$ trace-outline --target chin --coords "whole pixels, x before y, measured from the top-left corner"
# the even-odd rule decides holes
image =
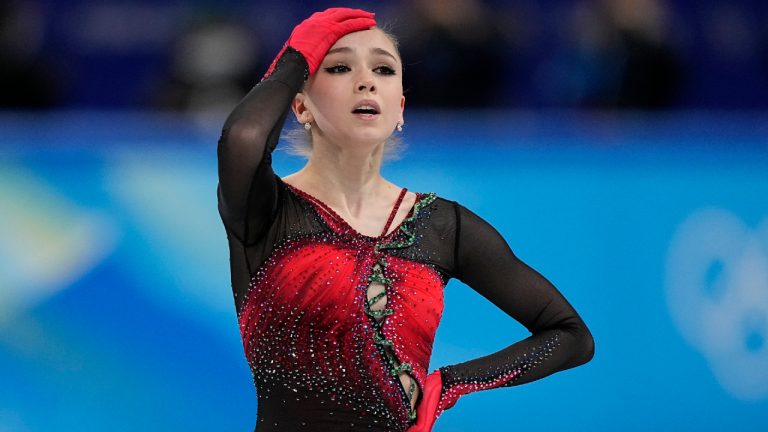
[[[376,130],[370,130],[366,131],[359,131],[350,135],[350,139],[358,143],[362,144],[377,145],[387,140],[391,134]]]

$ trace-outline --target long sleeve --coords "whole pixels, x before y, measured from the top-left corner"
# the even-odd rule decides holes
[[[593,357],[594,343],[592,336],[582,319],[558,290],[541,275],[516,257],[500,234],[487,222],[456,202],[456,234],[455,255],[456,277],[497,306],[528,329],[532,335],[494,354],[457,364],[440,368],[443,382],[443,389],[438,409],[438,414],[454,405],[460,396],[475,391],[524,384],[585,363]]]
[[[218,156],[219,185],[218,190],[219,213],[229,234],[233,236],[246,248],[259,238],[274,216],[277,204],[277,192],[275,175],[271,165],[271,154],[276,146],[292,100],[303,84],[308,69],[304,57],[289,46],[281,56],[274,71],[270,76],[259,83],[247,94],[228,117],[223,127],[217,150]]]

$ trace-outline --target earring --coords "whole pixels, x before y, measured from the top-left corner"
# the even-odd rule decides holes
[[[306,131],[310,131],[312,126],[311,127],[311,122],[306,122],[308,123],[304,123],[304,128]]]
[[[403,124],[400,122],[398,122],[396,128],[398,132],[402,132],[403,128]]]

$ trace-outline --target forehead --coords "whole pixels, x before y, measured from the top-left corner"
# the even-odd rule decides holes
[[[377,28],[359,31],[347,34],[339,39],[329,50],[345,47],[350,48],[357,53],[364,53],[368,52],[372,49],[382,49],[399,59],[398,51],[390,38],[381,30]]]

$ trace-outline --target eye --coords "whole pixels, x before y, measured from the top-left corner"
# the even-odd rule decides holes
[[[326,72],[333,74],[335,74],[347,72],[351,70],[348,66],[341,64],[340,64],[324,68]]]
[[[395,69],[391,67],[387,66],[383,65],[385,66],[379,66],[374,69],[374,73],[375,72],[382,75],[395,75],[396,73]]]

